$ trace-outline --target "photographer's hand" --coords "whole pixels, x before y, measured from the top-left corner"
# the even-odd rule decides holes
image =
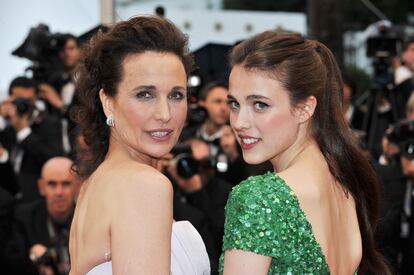
[[[0,116],[4,117],[6,118],[11,111],[12,113],[12,106],[13,108],[12,100],[13,99],[9,98],[0,103]]]
[[[58,109],[62,109],[64,107],[64,103],[63,101],[56,90],[50,85],[46,83],[42,83],[38,86],[40,93],[40,97],[44,99],[49,102],[52,106]]]
[[[8,158],[8,153],[6,149],[0,144],[0,163],[2,163],[7,162]]]
[[[30,259],[34,262],[39,258],[44,255],[44,254],[47,250],[47,247],[41,244],[36,244],[32,246],[30,250]]]
[[[25,114],[21,116],[19,116],[15,105],[10,102],[12,101],[9,101],[2,104],[2,113],[8,120],[11,126],[18,132],[23,129],[30,126],[30,116],[29,114]]]
[[[30,258],[32,261],[32,262],[36,264],[37,260],[45,254],[47,250],[47,247],[41,244],[36,244],[32,246],[30,250]],[[54,275],[53,269],[51,267],[44,265],[38,265],[38,270],[39,274],[44,275]]]

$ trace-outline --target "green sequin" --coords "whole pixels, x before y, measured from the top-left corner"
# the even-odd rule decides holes
[[[269,172],[264,175],[250,177],[232,189],[226,208],[226,217],[223,247],[223,251],[234,249],[249,251],[259,254],[272,257],[272,262],[268,274],[329,274],[329,269],[322,251],[313,234],[311,226],[300,206],[297,198],[285,181],[274,173]],[[224,251],[220,258],[220,275],[223,271]]]

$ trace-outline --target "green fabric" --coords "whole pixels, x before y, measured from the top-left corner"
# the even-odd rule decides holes
[[[253,252],[257,254],[273,257],[268,274],[329,274],[329,269],[322,251],[313,234],[312,228],[300,206],[297,197],[284,180],[274,173],[269,172],[264,175],[250,177],[233,188],[226,206],[226,216],[224,236],[223,251],[235,249]],[[220,258],[220,275],[223,271],[224,251]]]

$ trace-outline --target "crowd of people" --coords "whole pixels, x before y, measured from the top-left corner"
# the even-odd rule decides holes
[[[296,34],[263,32],[235,46],[230,54],[230,79],[205,83],[195,95],[199,107],[205,109],[206,117],[198,124],[188,124],[188,107],[187,80],[195,66],[185,37],[170,21],[157,17],[133,17],[97,34],[84,45],[80,45],[76,37],[68,34],[58,54],[63,69],[60,83],[50,83],[23,76],[16,77],[10,84],[9,95],[0,102],[0,263],[3,274],[134,274],[224,274],[304,274],[352,274],[411,274],[414,270],[412,259],[414,255],[414,188],[414,39],[407,40],[400,58],[393,62],[395,103],[384,95],[379,103],[374,147],[367,147],[368,109],[355,103],[356,83],[347,73],[340,71],[332,54],[323,44]],[[398,108],[398,121],[392,116],[393,108]]]

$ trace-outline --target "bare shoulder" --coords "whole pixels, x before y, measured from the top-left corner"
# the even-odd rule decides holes
[[[317,173],[310,171],[305,170],[301,170],[298,168],[292,168],[279,173],[278,174],[293,191],[298,198],[301,203],[311,204],[316,203],[320,200],[321,196],[321,191],[320,186],[317,181],[318,181],[320,177]]]
[[[134,162],[126,162],[116,167],[109,173],[105,173],[107,177],[105,179],[108,183],[109,192],[122,193],[126,196],[136,196],[140,194],[145,194],[148,192],[155,192],[161,195],[172,195],[172,185],[168,178],[154,168],[147,165]]]
[[[110,210],[112,219],[117,220],[120,218],[119,211],[128,215],[138,215],[141,217],[153,218],[147,216],[147,212],[139,210],[150,208],[163,208],[167,210],[163,213],[160,213],[161,217],[170,212],[169,210],[172,209],[173,193],[172,185],[168,178],[154,168],[143,164],[132,162],[126,162],[119,165],[111,165],[111,168],[99,175],[98,182],[103,183],[100,189],[102,189],[104,201],[111,201],[111,205]]]
[[[126,162],[113,168],[110,174],[117,174],[112,176],[112,181],[106,191],[107,201],[111,203],[110,211],[110,228],[112,260],[114,274],[118,273],[127,274],[167,274],[163,271],[168,269],[169,265],[172,221],[173,193],[170,181],[160,172],[149,166],[131,162]],[[154,263],[154,259],[161,259],[164,264]]]

